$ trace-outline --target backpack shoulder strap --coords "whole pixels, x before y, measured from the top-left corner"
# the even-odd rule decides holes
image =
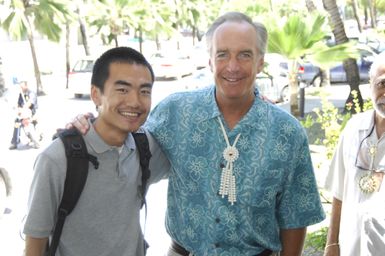
[[[88,174],[89,160],[93,163],[96,170],[98,167],[98,162],[96,157],[88,154],[86,145],[82,135],[75,129],[70,129],[68,130],[64,130],[58,134],[58,136],[64,144],[67,161],[67,168],[66,177],[64,185],[63,195],[59,207],[57,217],[57,221],[55,225],[51,243],[48,250],[48,255],[54,256],[59,242],[65,219],[72,211],[76,205],[84,187],[87,179]]]
[[[149,168],[149,163],[151,156],[152,156],[149,148],[149,144],[147,136],[145,133],[138,132],[136,133],[132,133],[133,137],[134,137],[135,143],[139,153],[140,159],[140,163],[142,175],[141,179],[142,183],[140,187],[139,186],[142,199],[142,206],[146,203],[145,198],[145,197],[147,190],[147,182],[150,177],[151,173],[150,169]]]

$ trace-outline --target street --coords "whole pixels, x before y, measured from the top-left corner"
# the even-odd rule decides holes
[[[1,117],[0,136],[0,140],[1,166],[6,168],[10,173],[13,184],[13,192],[7,203],[8,211],[0,221],[0,239],[1,243],[0,252],[1,255],[21,256],[23,253],[24,242],[21,237],[22,222],[26,212],[26,203],[30,184],[33,173],[33,164],[37,154],[49,144],[52,136],[55,132],[57,128],[61,128],[79,113],[93,112],[95,108],[90,98],[75,99],[68,93],[64,87],[63,79],[59,77],[46,77],[45,83],[46,87],[47,95],[39,97],[39,116],[40,128],[44,135],[41,149],[34,149],[23,146],[18,150],[8,150],[10,140],[12,131],[13,116],[9,102],[6,102],[6,97],[0,98]],[[166,204],[166,199],[167,181],[162,181],[150,188],[147,199],[148,206],[145,236],[150,245],[148,256],[162,255],[166,250],[169,244],[169,238],[166,233],[164,227],[164,216]],[[177,81],[170,81],[168,82],[156,82],[153,91],[153,106],[162,99],[169,94],[184,89]],[[330,97],[331,101],[339,106],[343,106],[344,102],[349,91],[347,86],[339,85],[333,87],[333,93]],[[319,102],[319,98],[310,96],[306,98],[305,112],[309,112],[312,108],[320,106]],[[363,91],[364,99],[368,96],[367,85],[362,86],[366,86]],[[288,110],[288,104],[283,104],[282,107]],[[143,211],[142,221],[144,224],[144,211]]]

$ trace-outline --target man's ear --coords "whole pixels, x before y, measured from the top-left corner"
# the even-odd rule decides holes
[[[90,95],[92,100],[93,100],[94,103],[97,107],[101,105],[102,101],[101,98],[102,94],[99,88],[93,85],[91,87],[91,95]]]
[[[259,73],[263,70],[264,66],[264,56],[262,56],[257,62],[257,73]]]

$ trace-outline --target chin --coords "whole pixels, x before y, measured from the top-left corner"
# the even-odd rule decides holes
[[[376,104],[374,108],[375,108],[376,114],[382,118],[385,119],[385,105],[381,104],[381,105]]]

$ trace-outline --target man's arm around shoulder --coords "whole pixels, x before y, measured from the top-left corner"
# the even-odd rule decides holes
[[[26,236],[25,251],[25,256],[42,256],[44,255],[48,240],[48,238],[36,238],[28,236]]]

